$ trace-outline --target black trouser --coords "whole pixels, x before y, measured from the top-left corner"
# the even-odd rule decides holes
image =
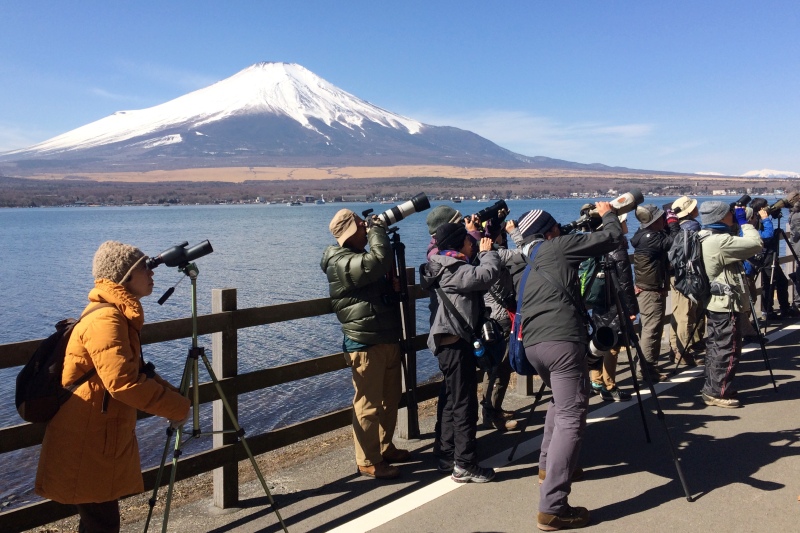
[[[476,364],[471,344],[462,339],[455,343],[441,347],[436,355],[442,372],[447,391],[447,400],[441,411],[439,423],[441,434],[439,448],[441,455],[453,457],[457,465],[464,467],[477,464],[476,439],[478,412]]]
[[[76,506],[80,516],[79,529],[79,533],[116,533],[120,531],[120,513],[118,499],[110,502],[77,504]]]
[[[728,312],[720,313],[707,311],[707,336],[705,366],[705,383],[702,392],[710,396],[718,398],[731,398],[735,393],[735,389],[732,384],[741,355],[742,339],[739,321],[747,320],[747,315],[743,313],[734,313]]]
[[[761,309],[763,313],[773,312],[774,300],[773,291],[777,290],[779,303],[781,311],[789,310],[790,306],[788,295],[788,281],[780,265],[774,268],[771,262],[770,265],[764,268],[762,272],[762,284],[763,288],[761,304]],[[770,273],[774,271],[772,283],[770,285]]]

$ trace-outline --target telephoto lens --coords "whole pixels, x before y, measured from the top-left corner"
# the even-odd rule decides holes
[[[503,221],[510,211],[505,201],[504,200],[500,200],[492,205],[477,212],[476,215],[482,223],[483,222],[496,219],[501,222]]]
[[[406,217],[414,213],[423,211],[431,207],[428,198],[424,193],[420,193],[410,200],[391,208],[377,216],[385,225],[389,226],[402,220]]]

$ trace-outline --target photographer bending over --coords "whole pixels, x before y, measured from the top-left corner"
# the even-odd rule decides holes
[[[377,216],[372,217],[372,225],[368,231],[366,222],[349,209],[339,210],[328,226],[338,245],[330,245],[324,251],[321,266],[328,279],[332,307],[341,323],[344,335],[342,347],[347,365],[351,367],[355,395],[353,401],[353,431],[358,472],[364,476],[380,479],[396,478],[400,472],[392,463],[406,462],[410,454],[407,450],[397,449],[392,442],[401,394],[401,353],[399,342],[401,335],[401,322],[398,302],[394,297],[396,289],[387,278],[393,267],[394,257],[385,227]]]
[[[760,251],[762,242],[757,230],[747,222],[744,207],[735,207],[735,217],[741,227],[742,237],[736,236],[733,214],[728,204],[718,201],[707,201],[700,206],[703,228],[700,234],[704,264],[711,286],[711,297],[707,309],[707,334],[705,372],[705,384],[702,390],[702,397],[706,405],[729,408],[739,407],[740,403],[732,384],[741,354],[742,342],[741,324],[748,319],[745,305],[749,295],[742,271],[741,261]]]
[[[427,345],[437,358],[446,388],[446,404],[438,410],[440,434],[435,445],[439,454],[438,470],[444,472],[452,470],[451,478],[458,483],[471,482],[481,483],[490,481],[496,475],[492,469],[479,467],[476,446],[476,435],[478,415],[476,357],[473,352],[472,337],[443,303],[437,300]],[[474,331],[478,330],[480,318],[484,310],[483,294],[497,278],[500,266],[498,254],[491,250],[492,242],[487,238],[481,238],[479,245],[480,266],[471,266],[469,258],[474,255],[474,247],[478,245],[463,224],[445,223],[436,230],[435,237],[439,250],[420,270],[422,288],[433,292],[438,287],[449,298],[455,309]]]
[[[587,413],[589,394],[587,355],[589,341],[583,311],[575,306],[581,298],[577,268],[583,260],[612,252],[619,244],[622,233],[620,223],[609,202],[598,202],[596,208],[602,219],[604,230],[588,234],[561,234],[560,227],[550,214],[539,209],[524,213],[516,224],[522,238],[523,253],[529,255],[536,249],[534,263],[523,290],[522,329],[526,356],[544,382],[552,391],[552,397],[546,417],[539,461],[540,479],[544,477],[539,499],[538,528],[547,531],[585,526],[589,520],[589,511],[582,507],[571,507],[568,503],[572,477],[576,469]],[[527,263],[520,256],[511,267],[518,295],[520,278]]]
[[[143,360],[139,335],[144,323],[144,313],[140,298],[151,295],[153,288],[153,271],[146,266],[147,257],[137,248],[115,241],[107,241],[100,245],[93,258],[92,273],[95,280],[83,318],[74,328],[66,348],[61,384],[67,387],[95,368],[96,373],[78,388],[47,425],[40,455],[34,491],[39,495],[61,503],[76,504],[80,515],[79,532],[117,532],[121,529],[118,498],[142,492],[144,488],[136,431],[137,410],[169,419],[174,429],[188,420],[191,401],[163,379]]]

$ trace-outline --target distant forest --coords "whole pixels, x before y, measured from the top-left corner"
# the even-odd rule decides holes
[[[369,200],[388,198],[408,198],[423,191],[432,198],[469,197],[507,198],[514,197],[567,197],[574,193],[605,195],[610,188],[621,192],[636,187],[645,192],[676,196],[682,194],[711,194],[711,190],[724,189],[746,192],[745,187],[752,187],[752,181],[700,177],[681,180],[661,176],[577,175],[555,176],[542,178],[482,178],[468,179],[446,178],[379,178],[312,180],[247,181],[241,183],[219,182],[164,182],[150,183],[128,182],[104,182],[81,180],[46,180],[0,177],[0,207],[33,207],[94,204],[107,205],[253,203],[259,197],[267,201],[278,202],[305,196],[323,197],[328,201],[336,201],[342,198],[365,198]],[[771,193],[774,188],[797,189],[797,182],[792,180],[763,180],[754,192]]]

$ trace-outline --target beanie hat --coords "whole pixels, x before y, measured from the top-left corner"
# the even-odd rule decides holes
[[[527,244],[537,235],[543,235],[552,229],[556,225],[556,221],[548,212],[541,210],[532,210],[522,214],[516,224],[518,229],[523,240],[523,244]]]
[[[640,228],[647,228],[658,220],[664,215],[664,211],[655,205],[653,204],[645,204],[637,207],[635,213],[636,218],[640,223]]]
[[[119,284],[127,280],[135,267],[146,258],[145,254],[136,247],[116,241],[106,241],[100,245],[93,258],[92,274],[95,279],[107,279]]]
[[[340,209],[334,216],[329,225],[329,229],[335,239],[340,246],[344,246],[344,244],[347,240],[349,238],[357,232],[358,228],[355,217],[355,213],[349,209]]]
[[[434,208],[427,216],[426,221],[430,235],[434,235],[439,226],[446,223],[457,223],[461,222],[462,216],[458,210],[446,205],[441,205]]]
[[[730,205],[721,201],[706,201],[701,204],[699,210],[703,225],[708,225],[719,222],[724,218],[726,214],[730,212]]]
[[[435,233],[436,242],[439,250],[459,250],[461,249],[468,234],[466,228],[463,224],[451,223],[446,223],[439,226]]]
[[[679,219],[687,218],[693,211],[697,205],[697,200],[688,198],[687,196],[682,196],[673,202],[672,209],[676,214]]]

